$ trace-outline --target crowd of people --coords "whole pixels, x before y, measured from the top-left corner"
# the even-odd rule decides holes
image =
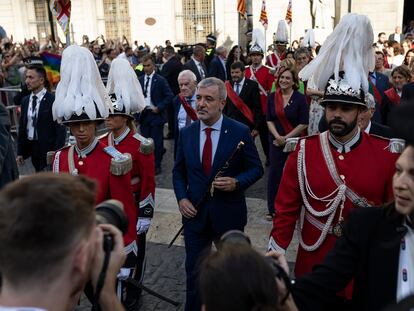
[[[266,47],[255,31],[248,47],[217,45],[217,37],[210,33],[203,44],[173,46],[169,40],[152,49],[147,45],[130,44],[126,38],[114,41],[101,36],[92,41],[85,35],[81,45],[68,46],[51,38],[41,45],[34,38],[17,44],[11,38],[2,38],[0,49],[1,57],[0,86],[23,89],[17,94],[1,92],[0,187],[7,186],[0,196],[0,213],[6,217],[20,217],[4,207],[10,202],[20,206],[15,194],[20,188],[36,182],[36,178],[5,185],[18,178],[18,169],[29,157],[37,173],[48,169],[63,175],[62,184],[73,182],[65,173],[95,179],[94,204],[110,199],[120,200],[129,223],[120,242],[119,232],[111,227],[102,227],[117,237],[116,246],[124,245],[125,258],[119,255],[109,278],[116,286],[119,299],[128,311],[137,307],[141,289],[133,284],[142,282],[145,260],[145,244],[155,205],[155,176],[161,174],[165,139],[174,139],[173,187],[183,221],[186,256],[186,310],[232,310],[224,299],[214,299],[218,289],[235,296],[239,288],[245,300],[233,310],[353,310],[379,309],[414,295],[414,237],[411,227],[414,213],[412,148],[414,85],[414,20],[402,32],[398,26],[393,34],[379,33],[376,43],[368,17],[348,13],[322,45],[316,43],[311,29],[300,39],[288,45],[288,33],[285,21],[280,21],[271,46]],[[257,280],[257,287],[263,289],[263,295],[239,276],[236,281],[216,271],[240,272],[242,263],[256,265],[257,276],[271,272],[267,262],[249,247],[228,245],[211,254],[205,255],[230,230],[243,231],[247,223],[246,190],[263,176],[267,166],[267,220],[273,223],[268,247],[279,272],[276,282],[268,286]],[[49,81],[40,56],[44,52],[62,56],[58,86]],[[4,292],[16,294],[22,278],[12,276],[15,266],[7,264],[7,256],[0,256],[0,273],[4,276]],[[294,273],[298,280],[293,286],[286,278],[289,273],[284,256],[296,229],[299,243]],[[380,289],[374,280],[375,270],[383,268],[372,261],[388,252],[388,257],[380,263],[393,265],[385,278],[392,284]],[[13,104],[20,108],[16,154],[10,132],[11,122],[4,108]],[[10,247],[12,256],[17,256],[11,239],[19,237],[18,233],[8,235],[11,225],[0,220],[0,247]],[[72,295],[63,299],[72,306],[85,282],[83,272],[73,282]],[[90,223],[77,224],[85,229],[85,235],[67,243],[90,244],[101,232],[90,235]],[[57,178],[40,174],[39,185]],[[64,272],[85,268],[74,261]],[[13,303],[0,292],[0,306]],[[103,298],[114,299],[111,291],[104,286]],[[83,209],[91,208],[90,199],[78,203]],[[264,156],[263,164],[256,147],[260,143]],[[222,276],[226,286],[213,288]],[[108,132],[97,138],[97,128]],[[102,306],[104,310],[108,301],[98,299]],[[74,144],[67,144],[69,131]],[[29,248],[29,258],[38,252]],[[276,293],[273,298],[268,295],[269,288]],[[97,258],[80,257],[89,262]],[[120,268],[116,281],[113,272]],[[234,257],[244,261],[233,264]],[[85,186],[77,185],[81,194]]]

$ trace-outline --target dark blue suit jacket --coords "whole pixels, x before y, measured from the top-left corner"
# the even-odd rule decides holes
[[[46,157],[47,152],[57,150],[64,146],[66,137],[66,127],[57,123],[53,119],[52,110],[52,106],[55,98],[53,94],[47,91],[39,104],[39,107],[37,119],[37,129],[39,148],[39,156]],[[30,152],[30,148],[28,148],[27,129],[27,113],[29,106],[30,95],[22,99],[18,138],[17,151],[17,155],[22,155],[25,159],[31,156]]]
[[[155,72],[151,82],[151,87],[150,91],[152,104],[157,107],[160,111],[158,114],[154,113],[149,109],[144,109],[139,116],[139,120],[141,124],[146,125],[160,125],[166,123],[166,110],[167,106],[171,104],[171,101],[174,96],[170,88],[166,79],[160,75]],[[146,75],[144,75],[138,78],[144,91],[144,88]]]
[[[253,141],[248,127],[239,122],[223,116],[222,126],[210,176],[204,174],[200,158],[199,143],[200,120],[195,122],[180,131],[176,157],[173,172],[173,184],[177,201],[186,198],[190,200],[194,206],[198,203],[217,173],[224,165],[236,148],[239,142],[243,141],[245,145],[222,176],[230,176],[236,178],[240,183],[240,187],[232,192],[226,192],[215,189],[213,197],[209,195],[198,207],[197,216],[189,221],[186,226],[196,232],[202,232],[207,223],[211,223],[215,233],[221,234],[232,229],[242,230],[247,222],[247,211],[244,191],[258,180],[263,174],[263,168],[255,145]]]
[[[208,77],[215,77],[224,81],[226,80],[226,70],[224,66],[222,64],[218,56],[215,56],[211,61],[208,67]]]

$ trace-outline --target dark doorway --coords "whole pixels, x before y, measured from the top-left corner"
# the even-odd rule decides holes
[[[405,0],[404,3],[403,23],[403,26],[407,26],[408,25],[410,20],[414,20],[414,1],[412,0]]]

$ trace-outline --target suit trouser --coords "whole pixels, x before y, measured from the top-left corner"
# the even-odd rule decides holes
[[[154,143],[154,149],[155,167],[160,169],[161,165],[162,158],[163,152],[163,130],[164,126],[163,124],[159,125],[155,125],[141,124],[140,128],[141,132],[142,135],[147,138],[151,137],[153,139]]]
[[[264,115],[263,120],[262,120],[258,129],[259,131],[259,135],[263,151],[267,160],[269,157],[269,141],[268,139],[269,133],[266,120],[266,118]]]
[[[278,147],[270,143],[272,139],[269,139],[270,150],[269,151],[269,160],[270,164],[268,172],[267,194],[267,198],[268,212],[271,214],[275,213],[274,204],[282,176],[285,163],[289,154],[283,152],[283,147]]]
[[[168,135],[170,135],[173,139],[175,136],[175,121],[176,123],[175,117],[174,108],[172,104],[171,104],[167,106],[167,110],[168,126]]]
[[[34,167],[36,172],[42,171],[47,166],[46,159],[46,155],[42,155],[40,152],[39,143],[38,141],[33,141],[27,140],[28,148],[29,149],[29,153],[31,156],[31,161]]]

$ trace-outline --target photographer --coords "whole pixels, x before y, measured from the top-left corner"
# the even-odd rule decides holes
[[[95,215],[94,206],[96,186],[94,182],[84,177],[76,177],[66,174],[39,173],[25,178],[8,185],[0,193],[0,269],[2,276],[2,286],[0,296],[0,310],[29,310],[55,311],[72,310],[78,300],[86,282],[90,279],[95,289],[102,269],[104,255],[103,246],[103,230],[112,235],[114,243],[99,300],[102,311],[124,310],[117,298],[114,288],[116,276],[125,259],[121,232],[112,225],[101,225],[95,228]]]
[[[291,281],[287,278],[288,266],[282,255],[279,262],[279,256],[273,252],[266,258],[261,255],[250,246],[250,240],[243,232],[234,230],[224,234],[218,245],[218,251],[212,253],[205,258],[201,266],[200,279],[200,287],[203,311],[252,311],[293,311],[297,310],[289,291],[285,285]]]

